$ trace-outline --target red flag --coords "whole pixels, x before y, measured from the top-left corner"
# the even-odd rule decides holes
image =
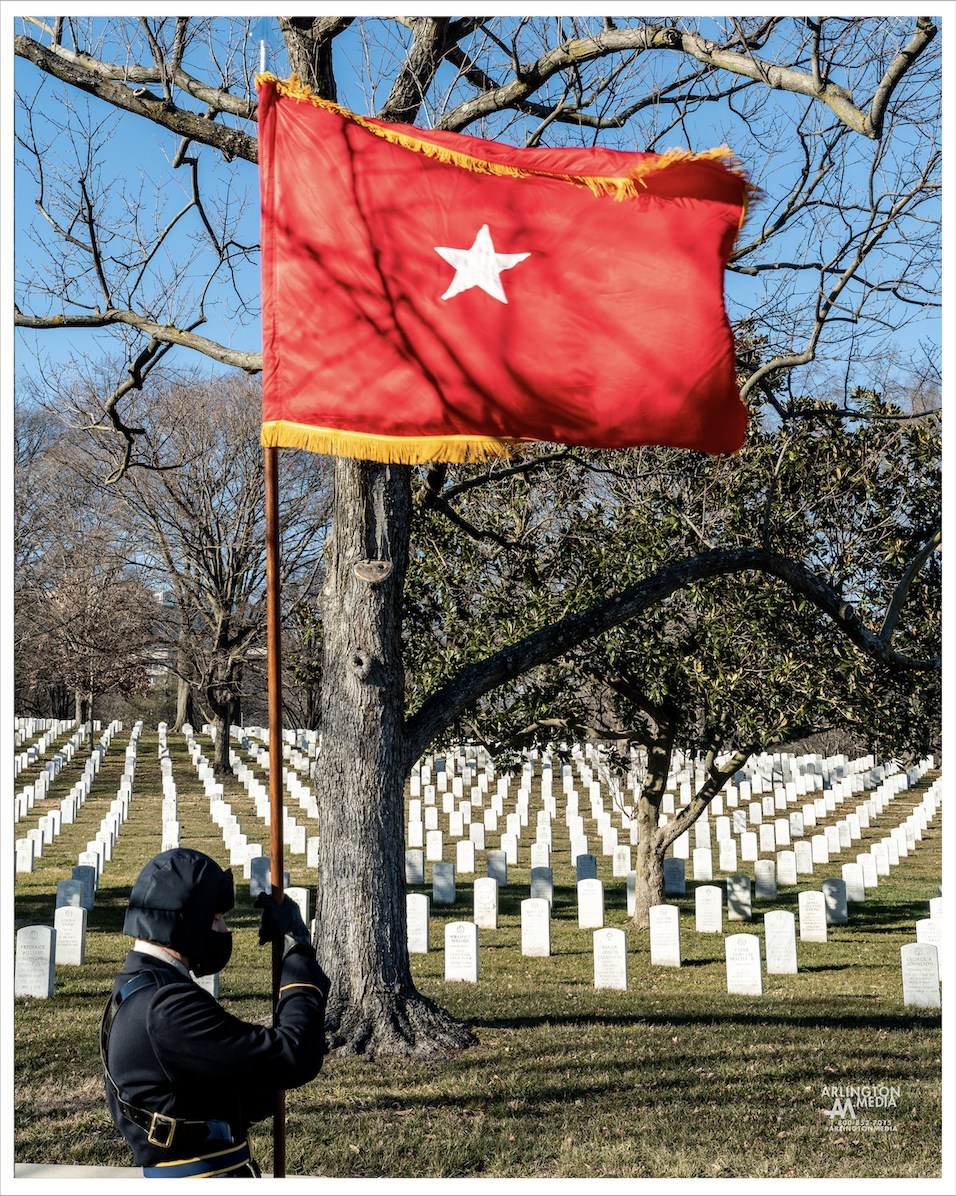
[[[499,453],[528,440],[610,448],[656,443],[717,453],[739,449],[748,419],[737,388],[733,339],[723,302],[723,272],[744,214],[750,186],[726,149],[658,155],[596,148],[524,149],[457,134],[374,121],[318,99],[292,81],[259,76],[263,307],[263,443],[387,461],[468,460]]]

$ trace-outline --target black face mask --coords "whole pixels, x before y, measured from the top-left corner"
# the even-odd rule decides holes
[[[199,977],[216,974],[225,967],[231,957],[232,947],[232,932],[223,932],[210,929],[207,933],[204,944],[195,958],[189,957],[190,969],[195,976]]]

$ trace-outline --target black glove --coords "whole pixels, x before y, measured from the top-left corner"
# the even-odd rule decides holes
[[[283,893],[282,904],[277,904],[269,892],[261,891],[255,900],[255,907],[262,910],[259,933],[259,943],[278,942],[282,944],[283,957],[296,946],[311,946],[311,936],[302,918],[298,904]]]

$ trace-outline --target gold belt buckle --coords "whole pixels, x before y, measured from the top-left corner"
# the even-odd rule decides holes
[[[152,1115],[150,1126],[147,1135],[148,1142],[161,1148],[168,1148],[172,1143],[177,1123],[175,1119],[157,1112]],[[158,1123],[167,1129],[165,1140],[161,1140],[155,1136]]]

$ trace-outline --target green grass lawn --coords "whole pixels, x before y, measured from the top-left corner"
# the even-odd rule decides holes
[[[623,880],[612,881],[604,861],[606,924],[628,929],[629,979],[627,992],[593,989],[592,932],[576,927],[574,878],[564,841],[554,835],[555,894],[551,958],[524,958],[520,946],[520,900],[529,893],[529,867],[513,867],[501,895],[498,930],[480,930],[480,979],[476,985],[443,981],[443,924],[472,918],[472,877],[459,877],[454,907],[432,907],[431,952],[410,957],[418,988],[476,1030],[479,1046],[438,1061],[329,1060],[316,1082],[287,1094],[287,1174],[339,1177],[532,1178],[937,1177],[941,1169],[941,1020],[938,1014],[903,1007],[899,952],[939,889],[943,862],[939,814],[920,844],[823,944],[799,943],[797,976],[765,976],[762,999],[727,995],[722,937],[694,931],[694,881],[677,904],[681,911],[682,968],[651,967],[647,935],[628,928]],[[161,782],[155,730],[143,732],[133,802],[90,914],[85,965],[57,968],[54,998],[15,1000],[15,1155],[18,1162],[131,1165],[131,1160],[106,1111],[97,1045],[100,1012],[130,941],[121,934],[129,888],[143,862],[160,849]],[[48,846],[33,873],[15,875],[15,924],[52,923],[56,882],[66,877],[117,792],[129,730],[117,735],[79,819]],[[269,957],[257,941],[258,915],[242,883],[233,917],[235,956],[221,977],[221,998],[240,1018],[269,1019]],[[171,741],[183,843],[229,862],[181,736]],[[889,1121],[893,1128],[837,1127],[824,1087],[870,1084],[899,1088],[897,1107],[859,1115]],[[902,822],[936,773],[927,774],[916,791],[899,793],[880,819],[880,829]],[[758,933],[767,908],[796,910],[798,888],[783,888],[774,902],[755,903],[754,921],[729,927]],[[241,785],[230,781],[226,793],[242,822],[265,831]],[[871,828],[865,841],[801,882],[814,888],[886,830]],[[45,806],[57,805],[86,762],[85,748],[54,785]],[[254,1129],[253,1148],[265,1172],[272,1169],[271,1122]],[[293,885],[311,884],[303,856],[286,861]],[[16,827],[19,838],[43,811],[37,806]],[[863,800],[857,793],[831,819]]]

